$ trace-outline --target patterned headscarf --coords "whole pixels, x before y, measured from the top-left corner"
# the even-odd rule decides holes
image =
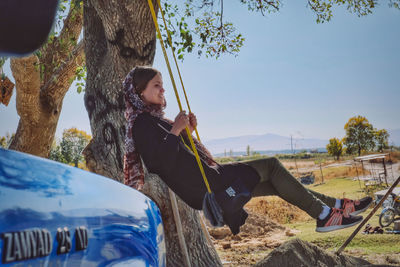
[[[144,186],[144,171],[140,155],[136,150],[134,139],[133,141],[132,131],[134,123],[139,114],[146,112],[150,113],[152,116],[157,117],[167,122],[172,125],[172,121],[164,117],[164,110],[166,106],[166,102],[164,100],[164,105],[150,105],[145,103],[140,97],[137,91],[133,76],[136,68],[134,68],[127,75],[123,83],[123,87],[125,94],[125,106],[126,104],[125,117],[127,121],[125,144],[124,167],[124,184],[139,190]],[[210,165],[214,165],[215,163],[210,153],[197,139],[193,138],[195,144],[201,158],[206,161]],[[183,137],[186,143],[189,144],[189,142],[185,131],[183,131]]]

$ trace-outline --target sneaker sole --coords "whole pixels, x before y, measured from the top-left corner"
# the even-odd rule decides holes
[[[318,227],[316,228],[316,232],[328,232],[337,230],[347,228],[358,224],[364,219],[360,219],[360,220],[355,222],[351,224],[343,225],[338,225],[323,227]]]
[[[361,210],[355,211],[352,213],[349,214],[353,216],[354,216],[359,214],[363,212],[369,208],[373,202],[372,200],[369,205],[368,205],[364,208]]]

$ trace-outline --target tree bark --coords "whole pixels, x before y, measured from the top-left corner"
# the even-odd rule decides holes
[[[124,115],[125,105],[122,84],[125,77],[132,68],[138,65],[152,65],[155,56],[156,40],[155,29],[147,2],[142,0],[87,0],[84,4],[84,33],[87,75],[85,95],[85,105],[89,115],[93,138],[89,145],[85,148],[84,153],[89,170],[121,182],[123,182],[123,164],[125,129],[125,120]],[[161,211],[166,235],[167,259],[167,266],[184,266],[183,256],[178,243],[177,232],[172,211],[167,187],[157,175],[146,175],[146,183],[144,192],[157,203]],[[208,243],[201,229],[197,213],[181,201],[178,200],[185,238],[189,250],[190,260],[194,266],[221,266],[220,261],[214,247]]]
[[[166,240],[167,258],[167,266],[185,266],[184,255],[180,247],[178,235],[171,205],[171,202],[168,191],[168,187],[164,183],[157,175],[146,173],[143,192],[150,197],[156,202],[161,210]],[[177,196],[176,196],[183,229],[184,238],[187,246],[190,260],[192,266],[206,266],[222,266],[219,257],[212,243],[209,243],[201,228],[198,212],[192,209]]]
[[[70,79],[74,77],[76,67],[82,65],[84,60],[83,51],[83,44],[79,44],[74,51],[71,57],[54,72],[48,86],[40,87],[40,78],[39,61],[36,55],[32,55],[28,57],[11,59],[11,69],[16,82],[16,89],[17,95],[16,99],[17,105],[17,111],[20,117],[18,127],[14,138],[9,148],[20,151],[43,157],[48,157],[57,127],[58,121],[62,107],[63,99],[71,84]]]
[[[46,44],[36,54],[21,58],[15,58],[11,60],[11,70],[16,82],[16,99],[17,111],[20,117],[18,128],[9,148],[12,149],[43,157],[48,157],[54,138],[61,110],[64,97],[70,86],[75,74],[76,68],[84,63],[84,46],[82,42],[78,44],[70,40],[77,40],[81,31],[83,22],[82,13],[82,7],[71,4],[71,8],[69,14],[64,22],[64,27],[59,37]]]

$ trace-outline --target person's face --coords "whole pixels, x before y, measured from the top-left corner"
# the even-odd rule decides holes
[[[155,75],[153,79],[148,82],[147,86],[141,95],[142,95],[142,99],[148,104],[154,104],[163,105],[165,102],[164,93],[165,91],[163,87],[163,83],[161,75],[159,73]]]

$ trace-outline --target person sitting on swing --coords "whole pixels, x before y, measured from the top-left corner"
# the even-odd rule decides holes
[[[207,189],[194,154],[187,144],[190,144],[185,128],[188,127],[191,134],[197,125],[197,119],[193,113],[179,112],[174,121],[167,119],[164,115],[166,103],[161,72],[151,67],[139,66],[131,70],[123,82],[126,106],[125,116],[127,120],[124,163],[124,183],[129,186],[140,190],[144,183],[144,172],[142,159],[149,172],[157,174],[178,196],[192,208],[205,211],[205,215],[211,222],[209,213],[213,213],[213,207],[204,203]],[[303,210],[316,220],[316,232],[326,232],[336,230],[356,225],[362,221],[362,217],[356,215],[366,210],[372,202],[372,197],[365,197],[359,200],[337,199],[305,188],[275,157],[265,158],[237,163],[219,164],[214,161],[210,153],[197,139],[193,138],[203,166],[204,171],[219,208],[222,210],[224,223],[228,225],[234,234],[240,232],[239,227],[245,223],[248,214],[242,208],[251,197],[276,195]]]

